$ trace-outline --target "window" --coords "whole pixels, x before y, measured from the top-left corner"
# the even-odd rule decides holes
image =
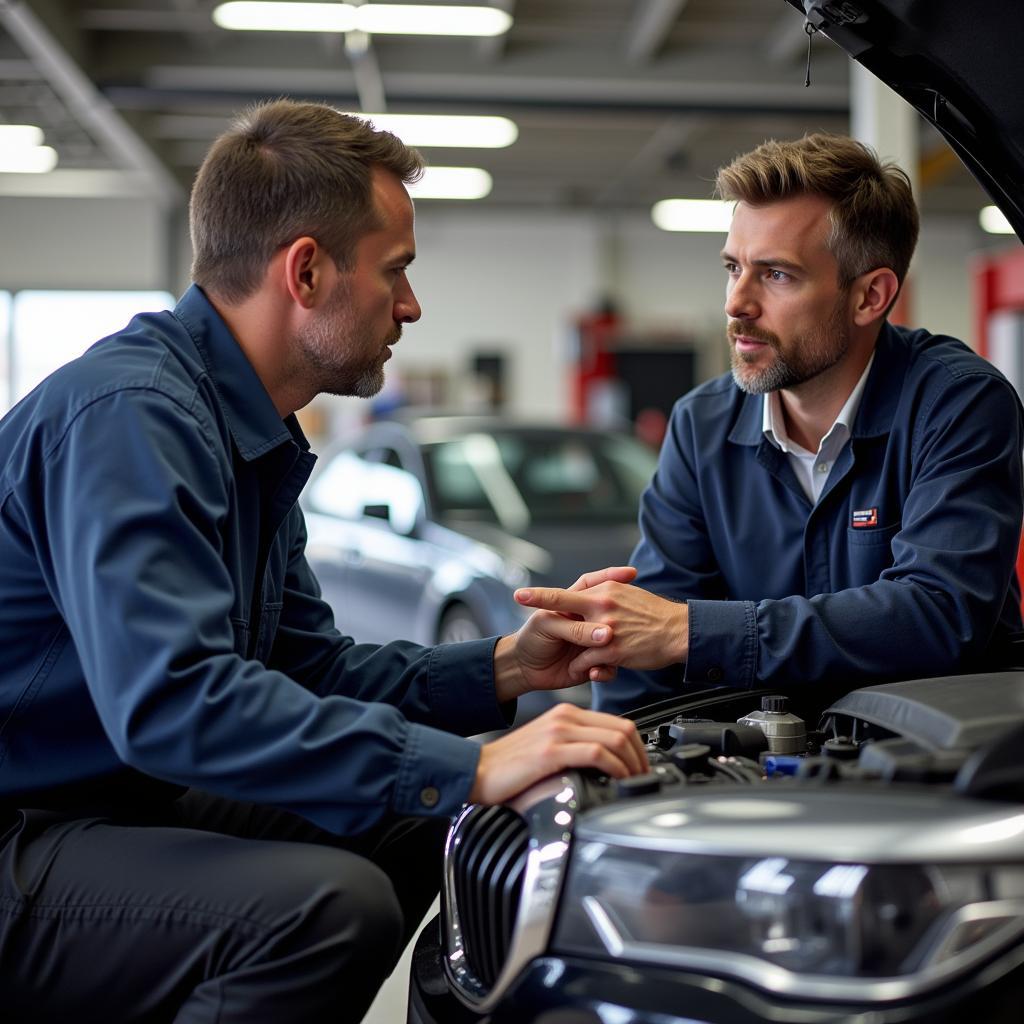
[[[96,341],[124,327],[135,314],[172,308],[175,300],[169,293],[160,291],[103,292],[99,291],[22,291],[15,294],[10,306],[9,331],[0,330],[0,336],[10,339],[3,354],[6,367],[5,408],[19,400],[55,369],[78,356]]]

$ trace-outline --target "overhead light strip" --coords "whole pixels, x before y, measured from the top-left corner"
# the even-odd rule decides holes
[[[40,146],[43,142],[44,137],[42,129],[35,125],[19,124],[0,124],[0,152],[6,153],[14,149],[30,149]]]
[[[354,115],[372,123],[376,128],[392,132],[408,145],[422,147],[483,148],[504,148],[515,142],[518,137],[518,126],[508,118],[493,116],[354,113]]]
[[[985,232],[995,234],[1015,234],[1014,230],[1006,217],[998,207],[994,205],[983,207],[979,214],[979,223]]]
[[[426,168],[420,180],[407,188],[412,199],[474,200],[484,198],[490,193],[493,183],[491,175],[481,168],[469,167],[449,167],[434,166]]]
[[[42,174],[53,170],[57,164],[58,156],[56,150],[46,145],[5,150],[0,151],[0,173],[21,173]]]
[[[358,6],[342,3],[271,2],[267,0],[233,0],[216,7],[212,14],[213,22],[224,29],[256,31],[332,32],[337,33],[360,31],[372,34],[396,34],[488,37],[500,35],[508,30],[513,20],[507,12],[490,7],[413,4],[369,4]]]
[[[692,199],[673,198],[660,201],[653,206],[651,213],[652,219],[657,226],[663,230],[677,232],[713,233],[728,233],[732,218],[734,203],[720,200]]]

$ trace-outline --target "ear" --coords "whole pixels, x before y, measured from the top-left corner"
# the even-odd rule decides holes
[[[328,286],[325,276],[326,264],[329,260],[326,253],[316,240],[309,236],[303,236],[293,241],[287,248],[284,254],[283,264],[285,283],[292,300],[305,309],[310,309],[321,299]]]
[[[899,290],[899,282],[895,274],[891,269],[883,267],[868,272],[857,278],[852,287],[853,311],[854,323],[860,326],[868,326],[883,317],[895,299]]]

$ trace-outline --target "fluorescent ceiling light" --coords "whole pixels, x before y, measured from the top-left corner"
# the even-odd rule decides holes
[[[979,214],[979,223],[986,232],[996,234],[1015,234],[1014,229],[1000,209],[994,205],[983,207]]]
[[[493,181],[491,175],[483,169],[470,167],[434,167],[426,167],[423,175],[419,181],[409,186],[409,195],[415,199],[453,199],[470,200],[483,198],[490,193]]]
[[[57,152],[50,146],[36,146],[31,148],[13,149],[0,151],[0,173],[45,173],[53,170],[57,162]]]
[[[0,124],[0,152],[6,152],[12,149],[28,149],[40,146],[43,141],[43,131],[38,127],[33,125],[15,124],[17,125]]]
[[[336,32],[362,31],[368,33],[473,36],[495,36],[506,32],[513,22],[508,12],[489,7],[412,4],[369,4],[358,6],[342,3],[271,2],[267,0],[233,0],[215,7],[212,16],[215,24],[226,29],[276,31]]]
[[[483,6],[405,5],[371,3],[356,8],[357,28],[369,33],[474,36],[497,36],[507,31],[512,23],[512,17],[505,11]]]
[[[728,233],[733,213],[733,203],[720,200],[666,199],[655,204],[651,213],[654,222],[661,230],[683,232],[703,232]]]
[[[518,127],[514,122],[504,117],[488,116],[426,115],[398,114],[366,114],[358,113],[354,115],[369,121],[378,128],[393,133],[409,146],[433,147],[505,148],[515,142],[518,136]]]

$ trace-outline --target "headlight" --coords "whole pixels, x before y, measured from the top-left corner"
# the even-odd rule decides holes
[[[781,856],[721,856],[627,847],[585,839],[575,847],[555,940],[557,949],[741,977],[765,989],[793,995],[871,1000],[900,998],[939,983],[998,951],[1024,931],[1024,868],[1020,866],[826,863]]]

